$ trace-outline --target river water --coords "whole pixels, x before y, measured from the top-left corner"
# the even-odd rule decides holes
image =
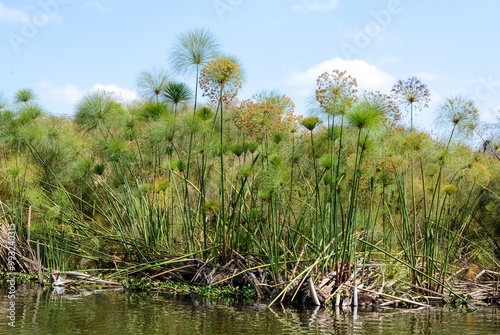
[[[271,310],[264,304],[199,301],[193,297],[184,297],[133,293],[122,291],[101,291],[93,292],[85,291],[60,294],[27,286],[22,286],[17,288],[14,300],[8,298],[7,290],[0,291],[0,335],[7,334],[101,334],[105,335],[120,334],[176,334],[180,335],[213,334],[423,334],[500,334],[500,308],[492,306],[484,306],[474,311],[450,306],[419,309],[393,308],[334,310],[274,306]],[[15,320],[14,327],[9,326],[9,303],[15,300]]]

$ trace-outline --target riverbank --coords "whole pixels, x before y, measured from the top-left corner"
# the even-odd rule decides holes
[[[118,269],[102,269],[81,274],[76,272],[57,272],[65,284],[59,286],[69,291],[91,289],[121,288],[129,291],[156,294],[165,294],[186,295],[195,299],[229,299],[233,301],[257,301],[270,306],[274,304],[297,305],[309,306],[318,304],[326,308],[363,306],[377,308],[391,306],[426,307],[435,304],[446,304],[461,305],[473,309],[481,305],[499,303],[499,287],[500,273],[480,269],[474,266],[461,269],[449,276],[454,280],[449,280],[436,290],[426,288],[424,283],[420,286],[415,285],[407,280],[407,269],[403,266],[395,264],[378,264],[372,260],[372,264],[359,264],[358,270],[342,283],[337,286],[335,273],[314,278],[296,277],[273,286],[265,279],[269,277],[263,265],[248,269],[244,263],[231,261],[224,266],[194,259],[181,259],[176,263],[170,263],[170,269],[157,269],[155,273],[151,270],[121,276]],[[16,273],[1,271],[0,276],[0,288],[9,286],[8,279],[15,278],[16,285],[41,282],[37,273]],[[49,270],[45,269],[43,276],[44,286],[51,287]],[[388,271],[392,271],[392,275],[387,275]],[[70,280],[76,276],[79,280]]]

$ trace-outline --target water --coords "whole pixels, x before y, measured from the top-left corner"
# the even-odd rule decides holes
[[[27,286],[17,287],[15,300],[16,304],[16,328],[8,327],[7,309],[9,302],[6,291],[0,291],[0,334],[102,334],[106,335],[119,334],[187,334],[191,335],[204,334],[403,334],[500,334],[500,309],[496,307],[483,307],[473,312],[463,308],[439,307],[424,309],[367,309],[331,311],[323,309],[280,307],[269,309],[263,304],[237,304],[225,302],[201,302],[189,297],[179,297],[112,291],[69,293],[59,295]]]

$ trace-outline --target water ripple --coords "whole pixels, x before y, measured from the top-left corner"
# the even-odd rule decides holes
[[[4,291],[0,291],[0,334],[102,334],[106,335],[121,334],[177,334],[181,335],[214,334],[235,334],[239,335],[254,334],[391,334],[500,334],[500,326],[499,309],[495,307],[485,307],[473,312],[464,308],[445,307],[424,309],[369,309],[341,310],[310,309],[287,307],[275,307],[269,310],[265,304],[234,304],[223,302],[202,302],[185,297],[158,296],[125,292],[81,292],[58,295],[48,290],[43,291],[28,287],[19,287],[16,297],[16,329],[7,325],[7,310],[9,302]]]

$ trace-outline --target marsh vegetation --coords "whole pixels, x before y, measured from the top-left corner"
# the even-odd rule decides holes
[[[430,95],[426,85],[416,78],[398,81],[391,92],[360,92],[354,77],[335,69],[318,77],[313,112],[303,117],[290,98],[277,91],[259,91],[249,100],[239,101],[237,97],[246,75],[238,58],[221,53],[216,39],[207,31],[198,29],[179,36],[170,56],[171,73],[159,68],[142,71],[137,80],[141,100],[124,102],[112,92],[90,91],[79,100],[71,117],[55,116],[43,109],[32,89],[21,89],[12,97],[2,97],[0,105],[0,193],[5,234],[7,223],[15,223],[20,253],[29,258],[29,246],[38,240],[42,247],[42,264],[46,269],[102,271],[111,278],[134,276],[155,276],[190,281],[197,271],[188,264],[194,259],[223,267],[232,262],[237,265],[227,277],[258,269],[273,293],[283,292],[310,276],[317,283],[330,274],[334,289],[348,281],[358,286],[377,272],[380,283],[396,279],[401,283],[440,293],[451,291],[452,281],[462,269],[498,271],[500,224],[500,166],[498,154],[498,124],[481,125],[475,102],[467,97],[452,97],[443,101],[436,112],[443,135],[439,139],[415,128],[419,110],[427,107]],[[30,271],[20,260],[17,271]],[[200,104],[200,94],[208,98],[206,104]]]

